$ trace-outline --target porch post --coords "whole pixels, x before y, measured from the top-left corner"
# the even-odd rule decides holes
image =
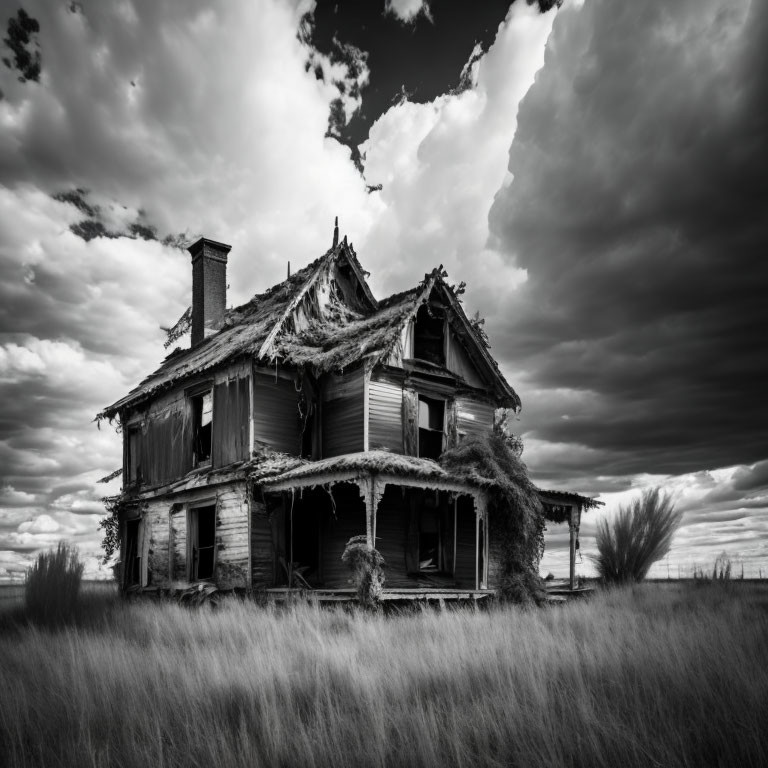
[[[369,510],[371,533],[371,545],[375,548],[377,521],[377,513],[378,507],[385,490],[386,484],[378,481],[376,476],[372,476],[370,483],[370,506]]]
[[[360,495],[364,502],[366,511],[366,542],[369,547],[374,547],[374,541],[373,537],[375,510],[372,498],[374,481],[368,478],[361,478],[355,482],[358,486]]]
[[[569,575],[570,589],[574,590],[576,585],[575,568],[576,536],[579,530],[580,516],[581,509],[580,505],[573,504],[570,508],[569,527],[570,549],[570,570]]]
[[[476,512],[476,550],[475,581],[476,589],[484,588],[482,587],[487,584],[487,572],[488,562],[487,543],[488,539],[487,508],[485,496],[481,493],[474,495],[474,501]],[[481,551],[483,564],[482,573],[480,571],[479,563]],[[483,534],[481,538],[480,534],[480,522],[483,521]]]

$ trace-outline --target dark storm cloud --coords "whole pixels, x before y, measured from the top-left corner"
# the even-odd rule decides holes
[[[768,181],[767,64],[768,7],[762,2],[677,2],[615,3],[587,0],[582,9],[562,12],[555,21],[543,68],[522,104],[508,167],[515,180],[498,194],[489,218],[497,246],[528,271],[529,280],[505,320],[504,357],[523,367],[546,401],[559,390],[572,391],[572,407],[562,418],[547,418],[545,404],[537,406],[523,396],[526,427],[543,440],[584,445],[619,457],[603,472],[677,473],[764,459],[768,424],[765,330],[768,320]]]

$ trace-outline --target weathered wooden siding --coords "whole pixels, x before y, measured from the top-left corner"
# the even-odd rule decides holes
[[[446,346],[446,368],[462,378],[468,385],[480,388],[484,386],[483,380],[473,363],[453,331],[449,330]]]
[[[140,508],[144,523],[145,553],[147,568],[146,586],[168,587],[173,582],[184,582],[188,580],[187,555],[188,525],[188,505],[208,502],[216,505],[216,559],[215,582],[222,589],[247,587],[247,577],[249,564],[248,511],[245,483],[238,483],[213,491],[209,489],[168,498],[142,502]]]
[[[456,398],[457,424],[459,439],[463,436],[478,436],[486,434],[493,429],[495,407],[489,403],[464,397]]]
[[[489,532],[488,557],[488,588],[501,588],[502,564],[502,550],[500,540],[500,532],[491,520]]]
[[[407,497],[404,497],[400,487],[388,485],[378,507],[376,521],[376,547],[385,560],[385,588],[403,587],[412,586],[412,581],[407,578],[406,549],[408,528],[410,517],[410,505]]]
[[[402,394],[402,424],[403,454],[415,457],[418,453],[418,396],[414,389],[404,388]]]
[[[146,567],[145,586],[162,586],[168,583],[169,571],[169,524],[167,512],[167,503],[154,502],[143,505],[144,534],[146,559]]]
[[[254,374],[253,428],[256,445],[263,444],[275,450],[298,455],[300,448],[300,440],[298,402],[298,397],[293,380]]]
[[[187,515],[186,506],[182,504],[174,504],[169,511],[170,517],[171,550],[172,564],[172,580],[177,581],[186,581],[187,577]]]
[[[364,374],[361,368],[350,373],[332,376],[327,379],[323,393],[322,418],[322,441],[324,458],[360,451],[364,450]]]
[[[221,588],[246,588],[248,580],[249,556],[248,521],[248,506],[245,485],[240,484],[219,490],[216,495],[216,554],[215,583]]]
[[[471,498],[464,496],[458,498],[457,507],[456,544],[456,559],[454,572],[455,580],[460,587],[468,589],[475,589],[476,557],[476,515]]]
[[[140,446],[142,483],[149,485],[156,485],[181,477],[192,468],[192,453],[186,402],[183,392],[160,398],[150,406],[141,424]]]
[[[235,376],[216,383],[213,390],[212,459],[214,467],[222,467],[234,462],[247,459],[249,451],[250,383],[247,375]]]
[[[253,589],[262,589],[272,587],[275,581],[275,553],[273,543],[273,537],[272,524],[266,507],[263,503],[251,501],[251,563],[252,583]]]
[[[341,558],[347,543],[351,537],[366,534],[366,514],[364,502],[360,496],[358,486],[350,484],[340,484],[333,487],[333,493],[336,505],[336,514],[329,517],[324,527],[322,538],[322,558],[321,567],[325,588],[352,588],[351,575],[347,566],[341,562]]]
[[[372,379],[369,384],[369,450],[384,449],[403,454],[402,402],[403,398],[401,385],[390,382]]]

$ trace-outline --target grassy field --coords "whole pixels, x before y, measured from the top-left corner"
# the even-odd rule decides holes
[[[726,587],[657,584],[600,593],[588,601],[541,609],[421,611],[385,616],[313,608],[265,609],[236,601],[215,610],[191,610],[172,605],[116,603],[98,595],[76,625],[53,633],[21,625],[6,614],[0,630],[0,752],[7,766],[419,766],[643,766],[768,766],[768,591],[764,585],[732,583]]]

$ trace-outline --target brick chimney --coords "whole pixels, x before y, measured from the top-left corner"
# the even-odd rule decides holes
[[[192,347],[196,346],[221,327],[226,307],[226,266],[231,246],[202,237],[188,248],[192,258],[192,317],[191,340]]]

